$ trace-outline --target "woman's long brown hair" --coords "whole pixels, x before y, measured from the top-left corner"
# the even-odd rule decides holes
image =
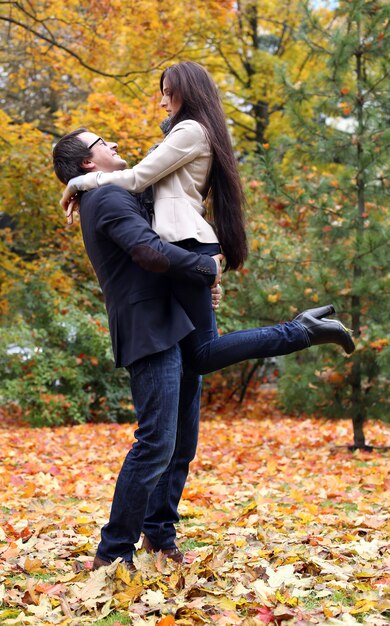
[[[164,79],[168,85],[173,99],[182,102],[180,109],[171,119],[171,128],[183,120],[192,119],[200,123],[205,129],[209,139],[212,151],[212,164],[207,183],[206,193],[212,204],[212,215],[218,238],[226,259],[225,270],[236,269],[242,266],[248,254],[248,247],[244,224],[243,206],[244,197],[236,161],[226,123],[225,117],[217,88],[209,73],[200,65],[194,62],[188,61],[169,66],[163,73],[160,80],[160,87],[162,94]]]

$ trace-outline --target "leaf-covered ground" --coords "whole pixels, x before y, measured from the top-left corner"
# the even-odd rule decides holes
[[[203,411],[199,449],[182,501],[178,543],[186,553],[186,565],[178,566],[139,551],[136,562],[139,572],[132,580],[122,566],[115,564],[92,573],[91,567],[101,525],[107,520],[108,510],[119,466],[132,441],[134,425],[84,425],[71,428],[32,429],[3,422],[0,432],[1,465],[0,580],[0,624],[70,624],[198,625],[329,624],[387,624],[390,606],[385,595],[389,588],[387,462],[386,451],[350,452],[344,447],[353,440],[350,421],[329,421],[307,417],[289,418],[278,413],[271,391],[250,397],[243,406],[220,403]],[[368,442],[378,446],[388,443],[385,424],[371,421],[365,429]]]

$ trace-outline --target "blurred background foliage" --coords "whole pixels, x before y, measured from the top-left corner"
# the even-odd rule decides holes
[[[139,0],[129,3],[112,0],[87,1],[23,0],[0,2],[0,295],[0,402],[22,406],[26,419],[36,425],[127,419],[132,413],[126,375],[113,369],[103,301],[85,254],[78,224],[67,229],[58,203],[62,188],[52,173],[51,150],[59,136],[82,125],[119,142],[120,153],[134,165],[161,136],[158,84],[161,71],[172,62],[193,59],[208,68],[219,85],[247,196],[247,219],[251,253],[245,268],[224,277],[225,296],[217,321],[223,331],[288,320],[302,309],[332,301],[342,321],[354,331],[358,350],[348,359],[337,349],[322,347],[266,363],[245,364],[227,370],[217,380],[238,380],[242,391],[246,380],[277,383],[280,401],[286,409],[353,418],[356,447],[364,446],[363,421],[370,417],[385,419],[388,415],[389,353],[388,319],[389,303],[389,97],[389,6],[383,1],[343,0],[330,4],[297,0],[186,1]],[[213,385],[208,378],[204,385],[211,402]]]

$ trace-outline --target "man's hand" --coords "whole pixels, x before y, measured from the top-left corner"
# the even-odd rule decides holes
[[[73,178],[69,181],[62,195],[60,203],[66,213],[68,224],[72,224],[73,220],[72,213],[79,208],[80,199],[78,191],[88,191],[94,189],[99,186],[98,181],[98,176],[103,173],[99,171],[93,171]]]
[[[222,298],[222,288],[221,284],[219,284],[214,287],[211,288],[212,300],[212,307],[215,311],[219,308],[220,302]]]
[[[214,310],[218,309],[222,296],[222,288],[220,284],[222,276],[222,262],[224,259],[224,255],[219,254],[212,257],[215,261],[217,266],[217,274],[214,282],[211,288],[212,298],[212,307]]]
[[[220,254],[211,257],[215,260],[217,267],[216,277],[214,282],[211,287],[213,287],[217,286],[221,282],[222,274],[222,262],[224,259],[224,255]]]

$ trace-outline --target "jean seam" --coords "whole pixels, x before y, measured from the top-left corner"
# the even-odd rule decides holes
[[[174,474],[174,470],[176,467],[176,453],[178,449],[179,439],[178,434],[179,436],[179,431],[181,427],[179,424],[180,419],[178,419],[176,435],[176,439],[175,446],[173,454],[171,461],[171,466],[169,470],[167,488],[165,496],[164,505],[169,509],[170,501],[170,497],[172,494],[172,486]],[[160,528],[160,535],[161,533],[161,526]]]

